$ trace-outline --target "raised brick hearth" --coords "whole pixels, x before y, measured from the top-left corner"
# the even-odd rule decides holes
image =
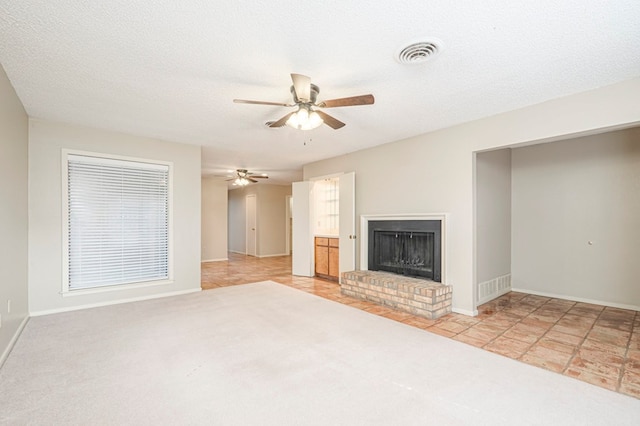
[[[451,304],[452,298],[452,286],[428,280],[408,277],[391,273],[376,271],[353,271],[341,273],[341,292],[345,295],[369,301],[394,309],[431,319],[435,319],[452,312]]]

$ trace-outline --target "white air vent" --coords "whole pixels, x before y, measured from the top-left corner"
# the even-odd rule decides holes
[[[418,64],[423,63],[437,55],[442,49],[442,43],[438,40],[432,40],[426,41],[420,41],[412,43],[400,50],[397,56],[398,61],[403,64]]]

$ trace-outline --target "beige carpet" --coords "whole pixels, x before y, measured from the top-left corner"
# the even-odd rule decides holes
[[[524,425],[529,424],[552,425],[637,425],[640,414],[639,400],[540,369],[445,338],[271,282],[265,282],[212,290],[188,295],[32,318],[0,372],[0,424],[29,424],[234,425]]]

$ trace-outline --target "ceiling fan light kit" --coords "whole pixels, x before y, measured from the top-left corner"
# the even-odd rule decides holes
[[[236,178],[233,183],[234,186],[245,186],[250,184],[250,182],[248,179],[244,178]]]
[[[317,112],[313,110],[306,106],[300,106],[299,110],[295,113],[290,116],[285,124],[295,129],[304,130],[310,130],[318,127],[324,123],[324,122]]]
[[[295,111],[290,113],[275,121],[269,121],[266,123],[268,127],[275,128],[282,127],[286,125],[295,129],[302,130],[309,130],[314,129],[325,123],[335,130],[344,126],[346,124],[317,108],[329,108],[362,105],[372,105],[375,101],[374,96],[371,94],[328,100],[317,103],[317,96],[319,92],[319,87],[311,82],[310,77],[299,74],[291,74],[292,82],[291,91],[294,103],[288,104],[274,102],[234,99],[234,103],[240,103],[291,107],[296,106],[299,108]]]

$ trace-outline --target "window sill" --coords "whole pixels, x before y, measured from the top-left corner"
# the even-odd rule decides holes
[[[142,282],[127,284],[114,285],[91,288],[74,290],[64,290],[60,293],[63,297],[80,296],[89,294],[104,293],[108,292],[129,290],[132,289],[172,284],[175,282],[171,279],[166,280]]]

